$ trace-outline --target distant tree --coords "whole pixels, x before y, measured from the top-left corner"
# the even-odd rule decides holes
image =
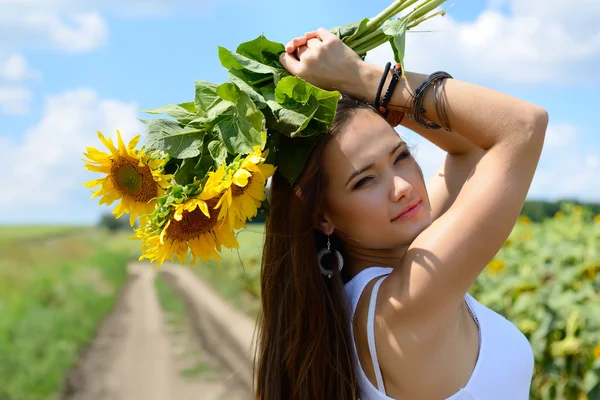
[[[118,219],[113,214],[109,213],[104,213],[101,217],[98,223],[98,227],[109,230],[111,232],[115,233],[119,231],[130,230],[132,229],[129,223],[128,215],[125,215]]]
[[[573,199],[562,199],[554,201],[538,200],[526,200],[522,209],[521,215],[525,215],[535,222],[540,222],[547,218],[552,218],[561,208],[561,203],[568,203],[580,205],[591,210],[593,214],[600,214],[600,203],[586,203]]]

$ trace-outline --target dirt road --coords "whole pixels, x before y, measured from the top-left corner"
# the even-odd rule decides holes
[[[135,263],[129,266],[131,279],[126,285],[115,309],[102,325],[96,338],[76,369],[69,375],[64,400],[189,400],[247,399],[248,393],[229,380],[230,374],[222,364],[201,349],[191,329],[184,329],[177,332],[170,332],[169,325],[165,323],[154,286],[155,272],[148,264]],[[210,373],[183,377],[181,371],[199,364]]]

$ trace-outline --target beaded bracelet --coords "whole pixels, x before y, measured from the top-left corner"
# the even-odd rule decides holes
[[[384,68],[384,72],[380,81],[376,94],[374,102],[374,106],[377,110],[379,107],[380,99],[382,90],[388,73],[391,67],[391,62],[388,62]]]
[[[379,111],[386,119],[389,114],[389,110],[387,107],[401,75],[402,75],[402,68],[400,63],[397,63],[394,67],[392,78],[382,101],[378,108]]]

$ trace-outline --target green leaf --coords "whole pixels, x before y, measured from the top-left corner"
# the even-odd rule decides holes
[[[182,103],[177,105],[185,109],[189,112],[193,114],[196,114],[198,111],[197,106],[196,108],[195,102],[185,102],[187,103]]]
[[[251,152],[254,146],[264,147],[266,140],[266,132],[265,119],[263,114],[255,105],[250,96],[231,83],[225,83],[220,85],[217,91],[219,96],[226,102],[232,103],[236,106],[229,109],[230,114],[221,115],[215,127],[228,152],[232,154],[247,153]]]
[[[146,146],[152,150],[162,150],[173,157],[182,159],[195,157],[200,154],[200,150],[202,146],[205,134],[205,131],[200,130],[187,127],[183,128],[175,121],[164,119],[153,119],[146,126]]]
[[[401,69],[404,75],[404,65],[405,47],[408,18],[407,17],[399,19],[386,21],[382,26],[383,32],[387,35],[394,53],[394,57],[396,62],[401,64],[403,68]]]
[[[315,138],[306,138],[302,137],[293,139],[283,135],[280,135],[281,137],[278,144],[277,155],[277,163],[278,171],[293,185],[302,170],[311,151],[318,142]]]
[[[242,90],[248,94],[259,108],[262,109],[267,105],[264,97],[253,87],[249,84],[247,78],[242,71],[231,68],[228,72],[228,76],[230,81],[236,85]],[[271,83],[268,90],[274,92],[274,85]]]
[[[208,145],[208,149],[211,156],[214,160],[217,167],[220,167],[226,160],[228,153],[224,143],[219,140],[212,140]]]
[[[202,146],[202,154],[199,155],[192,158],[188,158],[183,160],[178,160],[180,164],[179,168],[175,174],[175,179],[178,184],[183,185],[194,183],[194,177],[201,179],[205,176],[210,169],[214,167],[214,162],[208,150],[207,146]]]
[[[292,137],[302,136],[304,137],[326,132],[333,122],[338,101],[341,96],[339,92],[332,92],[326,91],[312,85],[298,77],[289,76],[282,79],[276,87],[274,99],[271,93],[267,92],[262,93],[272,111],[275,119],[275,128],[287,136]]]
[[[351,43],[351,41],[360,36],[366,31],[367,24],[369,21],[368,17],[363,19],[340,27],[333,27],[330,31],[339,37],[345,44]]]
[[[278,69],[284,69],[279,60],[279,55],[285,51],[284,45],[280,43],[269,41],[264,35],[260,35],[259,37],[251,41],[240,44],[236,50],[238,54],[245,57]]]
[[[216,92],[218,85],[207,81],[197,80],[195,83],[195,99],[194,103],[196,108],[206,113],[208,109],[212,106],[215,101],[218,100],[218,96]]]
[[[163,106],[155,108],[140,111],[149,114],[162,114],[170,116],[178,120],[186,118],[190,118],[193,114],[185,108],[179,105],[173,104],[168,104]]]
[[[268,83],[272,79],[275,84],[284,76],[289,74],[283,67],[279,68],[269,65],[261,63],[261,62],[234,52],[228,50],[222,47],[219,47],[219,57],[222,65],[228,69],[233,68],[237,70],[242,70],[262,75],[257,79],[259,80],[266,79],[265,83]]]

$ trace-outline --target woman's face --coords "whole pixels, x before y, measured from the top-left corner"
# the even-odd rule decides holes
[[[323,165],[326,181],[324,219],[320,229],[331,235],[333,229],[343,239],[347,246],[368,249],[391,249],[411,243],[418,234],[431,224],[430,206],[421,170],[404,143],[392,127],[382,118],[370,110],[358,109],[347,126],[324,149]],[[395,219],[404,209],[416,201],[420,202],[410,216],[406,216]]]

